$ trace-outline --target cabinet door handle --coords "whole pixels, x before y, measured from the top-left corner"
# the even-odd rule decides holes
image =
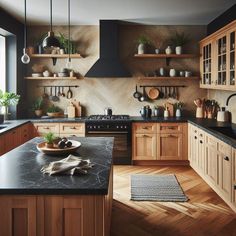
[[[229,161],[229,157],[227,155],[226,157],[225,155],[224,160]]]
[[[43,129],[47,129],[48,131],[49,127],[43,127]]]
[[[234,190],[236,190],[236,185],[234,185]]]
[[[143,134],[142,137],[151,137],[149,135]]]
[[[70,129],[76,129],[76,127],[70,127]]]
[[[203,142],[204,141],[200,140],[200,144],[203,144]]]
[[[194,136],[195,139],[197,139],[197,136]]]
[[[142,129],[148,129],[148,127],[142,127]]]

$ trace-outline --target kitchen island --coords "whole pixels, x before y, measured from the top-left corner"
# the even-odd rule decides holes
[[[15,235],[41,236],[64,235],[109,235],[112,203],[112,166],[113,138],[72,138],[81,142],[83,144],[75,154],[86,159],[90,159],[94,167],[89,171],[87,175],[65,176],[64,175],[50,176],[42,174],[40,170],[42,166],[65,157],[55,157],[46,155],[39,152],[36,147],[38,143],[42,142],[42,138],[37,137],[2,156],[0,160],[0,235],[8,236]]]

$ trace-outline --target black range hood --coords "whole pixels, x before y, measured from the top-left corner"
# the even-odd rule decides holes
[[[96,62],[89,70],[85,75],[85,77],[128,77],[132,76],[130,74],[124,67],[121,63],[119,57],[119,52],[118,54],[119,48],[118,41],[119,37],[118,32],[118,20],[100,20],[100,56],[98,60]]]

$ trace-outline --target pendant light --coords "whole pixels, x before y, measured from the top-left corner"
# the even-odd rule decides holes
[[[24,19],[24,43],[23,56],[21,58],[22,63],[27,64],[30,62],[30,58],[26,51],[27,45],[27,27],[26,23],[27,25],[26,12],[26,0],[24,0],[24,16],[25,14]]]
[[[70,20],[70,0],[68,0],[68,59],[66,65],[66,67],[70,69],[72,67],[71,62],[71,44],[70,39],[71,41],[70,28],[71,27]]]
[[[60,44],[58,40],[54,35],[54,32],[52,30],[52,0],[50,0],[50,31],[49,31],[47,36],[44,39],[42,43],[43,48],[58,47],[60,47]]]

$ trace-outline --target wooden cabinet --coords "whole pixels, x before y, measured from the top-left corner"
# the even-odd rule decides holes
[[[0,231],[0,235],[9,236],[36,236],[36,197],[32,196],[0,196],[0,214],[1,218]]]
[[[4,154],[5,152],[5,135],[3,134],[1,135],[0,136],[0,156]]]
[[[138,134],[134,134],[133,141],[133,160],[156,160],[156,134],[142,134],[136,133]]]
[[[34,123],[35,131],[35,136],[42,136],[50,132],[54,133],[55,135],[64,137],[65,135],[66,137],[73,136],[84,137],[85,135],[85,124],[83,123]]]
[[[157,164],[160,160],[163,164],[163,161],[187,161],[187,141],[187,123],[142,123],[133,123],[133,133],[132,138],[133,146],[132,144],[133,151],[132,155],[133,157],[134,163],[143,164],[140,162],[135,161],[157,161],[151,164]]]
[[[158,141],[157,148],[158,146],[158,152],[157,159],[164,160],[181,160],[183,156],[182,157],[182,153],[183,141],[182,134],[175,134],[168,133],[170,134],[160,134]]]
[[[236,41],[236,21],[234,21],[224,27],[201,41],[200,44],[200,52],[201,56],[200,59],[201,81],[200,87],[203,88],[225,90],[229,90],[236,91],[235,77],[236,55],[235,51]]]

